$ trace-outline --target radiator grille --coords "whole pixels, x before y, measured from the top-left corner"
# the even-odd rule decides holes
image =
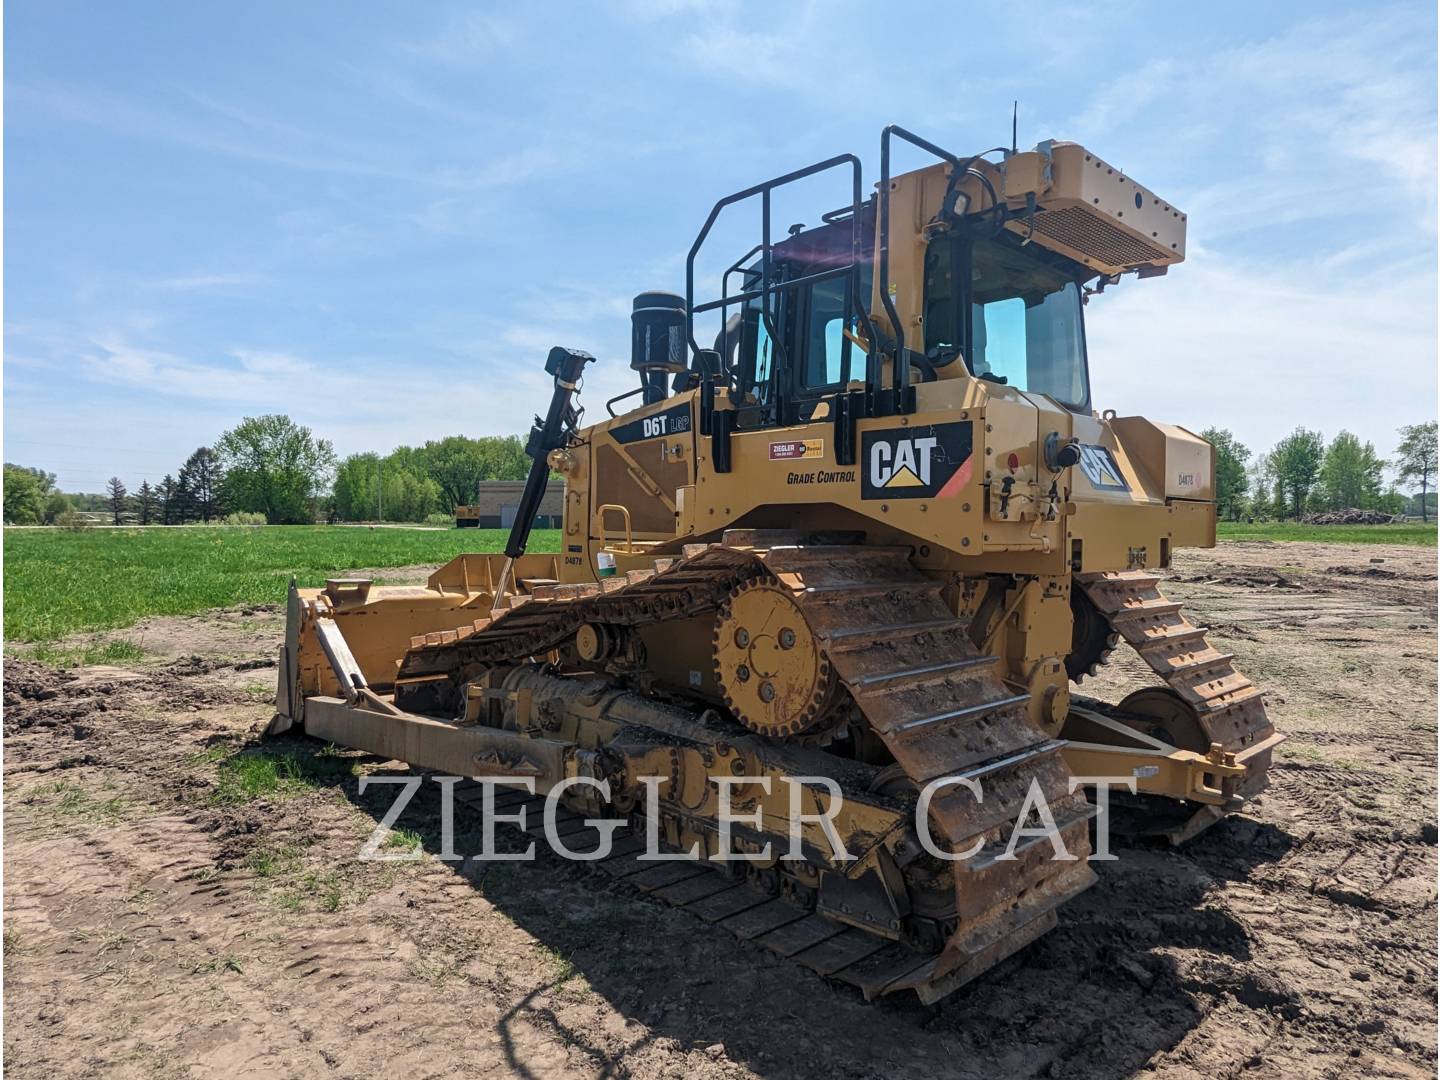
[[[1036,214],[1035,233],[1050,238],[1108,266],[1131,266],[1159,261],[1174,262],[1177,254],[1146,243],[1083,207],[1073,206]]]

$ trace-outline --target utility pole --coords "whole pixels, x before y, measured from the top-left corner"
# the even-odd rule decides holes
[[[383,491],[381,465],[380,460],[377,455],[377,467],[376,471],[377,487],[377,522],[383,521]]]

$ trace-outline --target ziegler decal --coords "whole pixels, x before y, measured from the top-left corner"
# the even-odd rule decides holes
[[[1091,444],[1082,444],[1081,449],[1080,467],[1092,486],[1098,490],[1130,491],[1130,487],[1124,478],[1108,448]]]
[[[652,438],[689,432],[691,428],[691,418],[689,404],[675,406],[656,414],[638,419],[610,429],[609,435],[617,442],[627,444]]]
[[[769,460],[785,460],[819,458],[824,456],[824,439],[804,439],[776,442],[770,442],[769,447]]]
[[[862,432],[862,499],[949,498],[965,488],[972,477],[973,432],[969,421],[917,427],[892,428]]]

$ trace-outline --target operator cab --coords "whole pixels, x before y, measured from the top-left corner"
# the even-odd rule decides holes
[[[715,469],[729,471],[729,432],[824,422],[832,423],[836,463],[854,464],[859,420],[914,414],[917,384],[967,378],[1046,398],[1081,416],[1092,410],[1082,305],[1093,281],[1097,291],[1126,273],[1155,277],[1184,258],[1185,215],[1076,143],[1046,141],[1029,151],[1000,147],[964,159],[893,124],[881,133],[880,178],[873,195],[864,199],[859,157],[845,153],[735,193],[716,203],[686,258],[686,297],[665,313],[670,334],[666,366],[647,354],[642,365],[654,375],[683,368],[687,344],[690,370],[678,372],[675,388],[699,386],[698,428],[712,438]],[[723,273],[720,298],[701,300],[695,296],[695,260],[723,209],[755,198],[762,203],[762,239]],[[776,188],[831,170],[848,172],[853,200],[810,229],[795,226],[784,239],[773,239],[770,201]],[[890,170],[891,139],[902,140],[940,160],[935,165],[893,176]],[[709,349],[696,340],[697,317],[719,315],[720,331]],[[665,392],[659,378],[651,378],[647,404]]]
[[[1075,413],[1088,413],[1091,405],[1083,315],[1084,282],[1096,276],[1094,270],[993,226],[993,214],[983,211],[930,239],[924,256],[924,352],[910,354],[919,382],[967,374],[993,383],[1048,396]],[[846,277],[837,275],[790,288],[788,282],[846,268],[851,258],[849,216],[829,215],[818,229],[798,231],[772,246],[771,292],[746,301],[738,319],[732,318],[716,347],[735,374],[739,394],[737,428],[800,424],[815,418],[819,403],[853,380],[865,378],[869,344],[846,318]],[[857,295],[868,302],[873,287],[875,199],[861,207],[862,244],[855,277]],[[763,269],[758,257],[739,269],[742,292],[759,292]],[[847,337],[852,357],[848,374],[843,370]]]
[[[869,297],[873,279],[874,199],[860,209],[860,255],[854,276],[847,272],[852,264],[850,209],[826,216],[825,223],[816,229],[801,231],[774,245],[770,272],[774,289],[767,305],[762,295],[746,301],[737,319],[731,319],[716,345],[736,377],[738,428],[804,423],[814,418],[820,402],[854,380],[866,378],[866,341],[855,333],[853,318],[847,320],[847,289],[853,289],[857,304]],[[763,270],[758,258],[739,270],[743,292],[759,292]],[[796,287],[788,284],[801,279],[812,279]]]

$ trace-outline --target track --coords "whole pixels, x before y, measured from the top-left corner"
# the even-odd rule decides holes
[[[1275,733],[1264,706],[1261,690],[1233,666],[1234,655],[1219,651],[1205,640],[1206,630],[1189,622],[1179,603],[1168,600],[1159,590],[1160,578],[1143,570],[1075,576],[1075,582],[1114,629],[1193,712],[1193,720],[1165,733],[1180,747],[1204,753],[1212,743],[1219,743],[1229,752],[1239,754]],[[1272,752],[1266,748],[1246,761],[1249,769],[1235,795],[1248,799],[1266,789]],[[1190,835],[1222,816],[1219,808],[1208,808],[1197,815],[1184,835]]]
[[[750,892],[702,864],[688,868],[714,882],[682,888],[674,867],[641,862],[631,870],[640,884],[655,883],[660,898],[723,916],[715,920],[741,937],[752,937],[818,972],[858,985],[869,996],[911,988],[930,1001],[956,988],[1054,926],[1056,907],[1092,883],[1087,826],[1092,811],[1081,792],[1071,792],[1060,743],[1046,738],[1027,722],[1025,694],[1016,694],[999,679],[995,658],[980,654],[941,596],[941,584],[912,568],[908,549],[842,544],[797,545],[790,536],[737,530],[718,545],[690,545],[681,558],[600,586],[545,587],[488,622],[414,641],[397,679],[397,703],[404,705],[407,685],[432,686],[435,676],[446,673],[455,687],[490,665],[520,663],[567,644],[584,624],[629,627],[701,617],[709,621],[744,589],[762,581],[787,592],[849,699],[894,759],[885,790],[904,795],[939,777],[970,777],[982,783],[984,802],[954,785],[939,790],[930,807],[930,831],[940,847],[959,852],[980,846],[979,856],[952,864],[954,905],[943,950],[929,955]],[[1032,784],[1038,784],[1056,817],[1060,838],[1074,861],[1054,861],[1049,838],[1028,838],[1015,848],[1015,859],[998,859]]]

